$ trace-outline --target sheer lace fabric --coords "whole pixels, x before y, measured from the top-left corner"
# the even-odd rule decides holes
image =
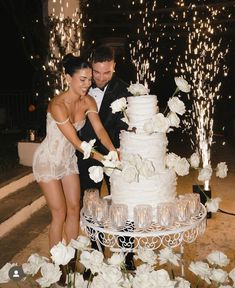
[[[62,123],[56,122],[52,117],[50,113],[47,113],[47,135],[43,141],[37,149],[34,154],[33,161],[33,171],[36,181],[38,182],[42,181],[47,182],[53,179],[60,179],[67,175],[79,173],[77,163],[77,158],[75,154],[75,148],[67,139],[58,128],[57,123],[62,125],[68,121],[67,119]],[[73,124],[77,131],[81,129],[85,124],[85,118],[83,121]]]

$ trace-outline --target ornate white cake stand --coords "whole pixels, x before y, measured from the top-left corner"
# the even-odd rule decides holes
[[[83,209],[81,211],[81,227],[92,241],[96,241],[98,248],[102,252],[101,245],[109,248],[113,252],[121,251],[126,252],[135,251],[140,247],[155,250],[162,246],[171,248],[180,247],[181,261],[181,275],[184,276],[184,265],[183,261],[184,247],[183,243],[191,243],[196,240],[197,237],[205,232],[206,226],[207,211],[204,205],[200,203],[200,208],[198,213],[185,222],[175,222],[173,226],[162,227],[157,222],[152,222],[151,226],[146,229],[136,229],[133,222],[129,221],[122,230],[118,230],[113,227],[110,218],[107,218],[102,224],[96,222],[90,217],[86,216]]]
[[[162,227],[157,222],[152,222],[151,226],[146,229],[136,229],[133,222],[128,221],[123,229],[118,230],[113,227],[110,219],[108,217],[102,224],[96,222],[90,217],[85,215],[83,209],[81,211],[81,227],[93,242],[95,240],[101,252],[102,250],[100,244],[111,249],[113,251],[122,249],[121,250],[125,252],[130,251],[135,251],[138,247],[142,247],[154,250],[162,246],[174,248],[184,243],[193,243],[199,235],[203,234],[206,228],[206,220],[207,212],[205,207],[202,203],[198,215],[192,216],[187,222],[175,222],[173,226]]]

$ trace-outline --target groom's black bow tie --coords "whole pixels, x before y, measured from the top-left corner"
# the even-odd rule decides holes
[[[99,90],[104,91],[107,85],[105,85],[105,86],[101,88],[97,86],[95,82],[93,82],[91,86],[91,88],[95,89],[96,88],[101,89]]]

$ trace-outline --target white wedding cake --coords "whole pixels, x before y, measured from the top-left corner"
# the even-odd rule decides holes
[[[121,131],[120,136],[120,148],[121,170],[115,169],[110,177],[112,203],[123,203],[128,205],[128,213],[129,219],[133,220],[133,210],[136,205],[143,204],[149,204],[154,208],[160,203],[173,201],[176,197],[176,175],[174,170],[166,168],[166,158],[168,141],[165,132],[155,132],[149,128],[155,120],[159,126],[159,119],[155,117],[158,113],[157,98],[155,95],[144,95],[142,96],[132,96],[127,98],[126,120],[128,121],[129,127],[128,131]]]

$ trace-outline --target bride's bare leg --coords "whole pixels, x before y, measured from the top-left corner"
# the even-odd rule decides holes
[[[52,220],[50,225],[49,234],[49,245],[51,249],[54,245],[58,244],[58,242],[62,240],[63,232],[63,227],[66,215],[66,206],[64,194],[61,181],[59,180],[51,180],[49,183],[41,182],[39,184],[42,189],[47,202],[47,204],[51,212]]]
[[[79,229],[80,204],[80,179],[78,174],[74,174],[67,176],[62,179],[62,183],[65,197],[66,198],[67,212],[65,225],[65,229],[64,229],[67,239],[66,239],[68,244],[69,243],[71,239],[75,239],[78,237]]]

